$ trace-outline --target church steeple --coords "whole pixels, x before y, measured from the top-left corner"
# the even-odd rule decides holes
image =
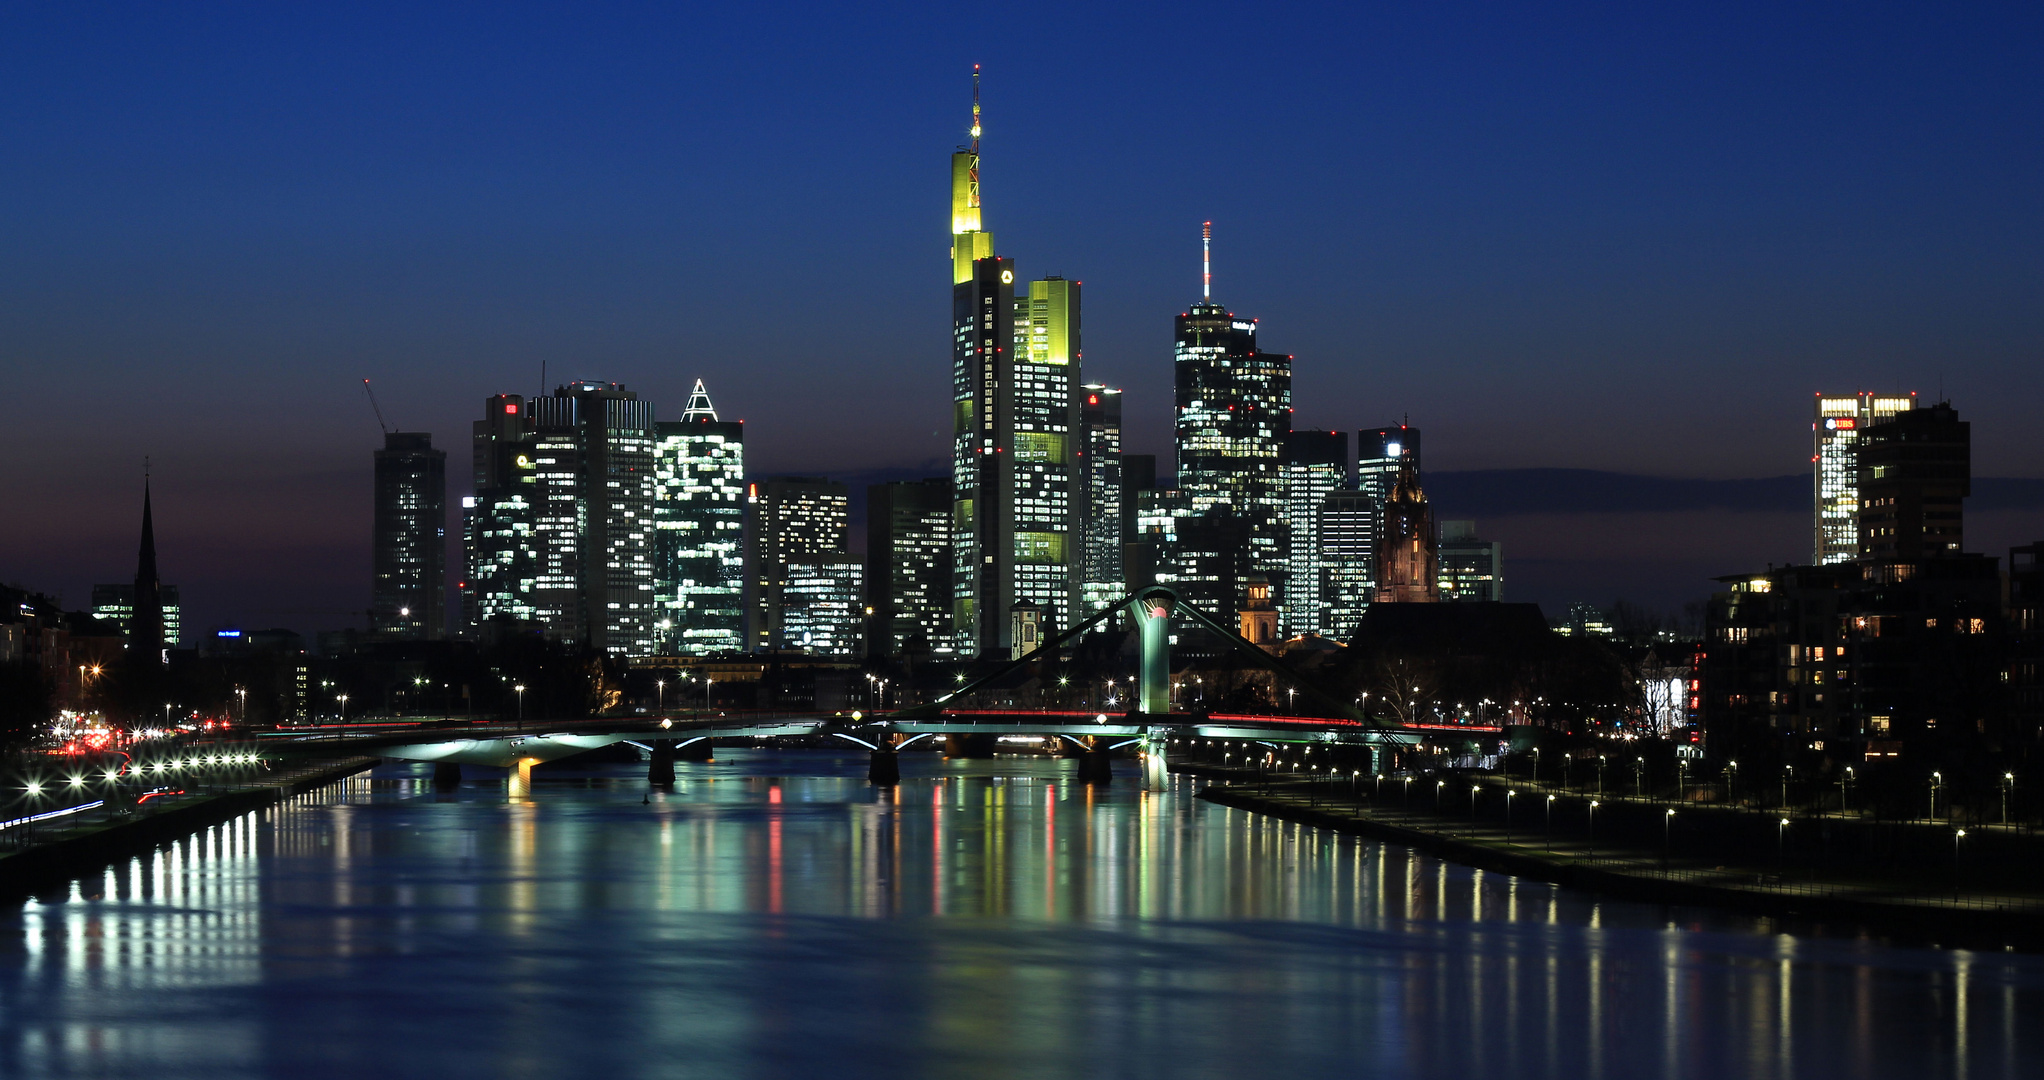
[[[145,473],[145,494],[138,559],[129,629],[130,659],[143,664],[162,664],[165,644],[164,614],[154,541],[152,501],[149,480]]]

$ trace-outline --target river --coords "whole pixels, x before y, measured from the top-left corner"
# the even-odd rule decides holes
[[[1790,934],[1738,914],[1611,901],[1199,802],[1183,778],[1169,792],[1143,793],[1126,770],[1106,791],[1071,782],[1068,763],[1030,757],[966,762],[905,753],[900,788],[869,787],[861,755],[725,750],[716,765],[681,764],[675,791],[648,794],[642,765],[541,771],[529,800],[508,800],[501,778],[435,794],[422,767],[390,766],[223,825],[0,914],[0,1076],[186,1077],[1320,1077],[2006,1077],[2044,1075],[2044,960],[2034,956],[1893,945],[1843,932]]]

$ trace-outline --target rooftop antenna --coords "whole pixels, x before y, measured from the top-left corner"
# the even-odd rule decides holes
[[[982,132],[981,119],[980,88],[980,65],[975,63],[973,77],[973,91],[972,124],[970,130],[972,141],[971,149],[975,156],[978,154],[980,137]]]
[[[1211,259],[1210,255],[1211,233],[1211,220],[1203,223],[1203,299],[1210,302],[1211,296]]]
[[[388,435],[391,430],[385,421],[373,392],[369,378],[363,378],[362,383],[383,434]]]

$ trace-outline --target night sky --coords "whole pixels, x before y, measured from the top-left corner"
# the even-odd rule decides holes
[[[84,604],[92,582],[132,576],[143,456],[154,462],[163,575],[184,588],[191,625],[336,627],[367,605],[369,454],[381,441],[359,380],[373,378],[391,421],[450,449],[450,502],[465,492],[468,426],[485,396],[577,377],[623,381],[675,418],[699,376],[726,417],[746,418],[751,472],[943,473],[949,373],[948,154],[965,135],[971,64],[985,64],[987,223],[1021,274],[1085,281],[1085,376],[1127,387],[1131,451],[1169,453],[1171,316],[1197,297],[1199,222],[1216,223],[1215,298],[1262,323],[1265,348],[1296,354],[1297,425],[1352,429],[1412,417],[1443,493],[1463,470],[1580,469],[1696,479],[1779,478],[1808,470],[1810,394],[1861,389],[1943,391],[1973,423],[1976,476],[2043,478],[2044,7],[2025,5],[1188,5],[474,5],[13,5],[0,8],[0,363],[6,376],[0,577]],[[1561,490],[1553,506],[1437,505],[1506,542],[1508,599],[1682,602],[1709,589],[1704,576],[1808,557],[1808,510],[1773,502],[1589,508]],[[2044,535],[2044,502],[2013,497],[1969,513],[1969,547],[1990,551]]]

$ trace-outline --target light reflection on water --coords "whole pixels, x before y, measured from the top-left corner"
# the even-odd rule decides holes
[[[682,766],[675,792],[645,798],[642,769],[606,765],[536,785],[531,800],[507,800],[501,782],[435,796],[421,771],[397,766],[229,823],[9,912],[0,950],[0,1076],[667,1076],[1412,1076],[1553,1077],[2020,1076],[2038,1071],[2044,964],[2032,957],[1893,947],[1847,937],[1789,936],[1735,915],[1615,903],[1194,801],[1186,788],[1145,795],[1124,777],[1106,792],[1071,782],[1065,764],[1026,758],[964,764],[906,755],[904,784],[884,793],[865,784],[863,756],[730,752],[715,766]]]

